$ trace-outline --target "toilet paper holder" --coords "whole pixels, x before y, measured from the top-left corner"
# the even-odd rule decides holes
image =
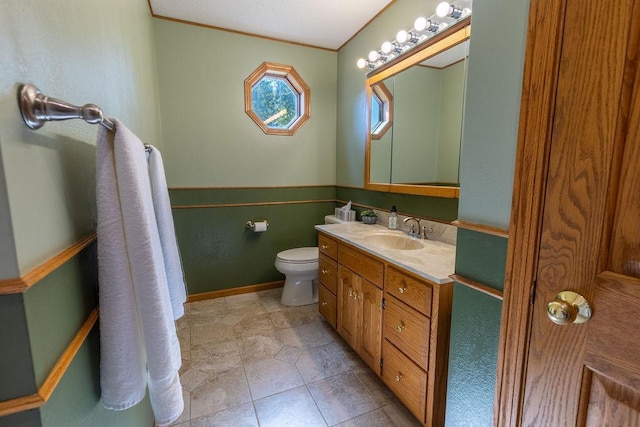
[[[269,225],[267,221],[268,220],[258,221],[252,221],[250,220],[246,222],[246,228],[250,229],[255,230],[256,224],[257,223],[262,223],[262,222],[268,227]]]

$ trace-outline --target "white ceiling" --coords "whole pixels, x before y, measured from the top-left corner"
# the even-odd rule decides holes
[[[170,18],[244,33],[333,50],[337,50],[381,11],[396,0],[273,0],[269,1],[259,0],[149,0],[152,14],[159,17]]]

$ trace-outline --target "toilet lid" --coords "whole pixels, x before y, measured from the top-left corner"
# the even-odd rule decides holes
[[[277,254],[277,258],[282,261],[290,263],[302,263],[317,262],[318,258],[318,247],[303,247],[283,251]]]

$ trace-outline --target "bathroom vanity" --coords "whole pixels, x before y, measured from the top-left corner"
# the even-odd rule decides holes
[[[317,226],[319,254],[319,311],[370,367],[425,426],[444,426],[452,292],[452,281],[448,276],[454,272],[455,245],[436,241],[411,239],[400,231],[391,231],[382,226],[353,223]]]

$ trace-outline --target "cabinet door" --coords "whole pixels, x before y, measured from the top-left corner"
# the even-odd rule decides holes
[[[359,289],[357,302],[360,316],[359,320],[360,328],[360,345],[357,351],[362,358],[373,371],[378,375],[380,374],[382,313],[382,303],[383,291],[371,283],[364,279],[359,277],[358,280]]]
[[[339,333],[349,344],[352,348],[357,349],[357,307],[355,298],[357,295],[357,277],[353,272],[339,265],[338,276],[338,295],[337,293],[338,315],[337,324]]]

